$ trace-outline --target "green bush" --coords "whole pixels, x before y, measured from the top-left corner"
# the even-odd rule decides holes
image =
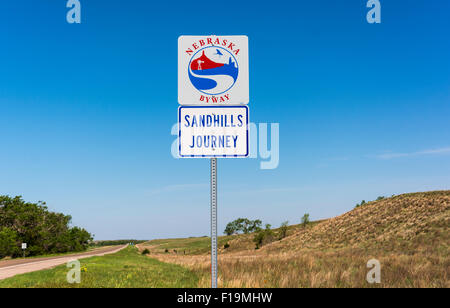
[[[226,249],[230,247],[229,243],[228,242],[224,244],[224,249]]]
[[[258,249],[265,244],[272,242],[274,237],[273,231],[271,230],[271,226],[270,224],[266,224],[265,229],[261,229],[255,233],[253,240],[256,246],[255,249]]]
[[[11,256],[16,255],[20,253],[19,244],[17,240],[17,233],[9,228],[3,227],[0,230],[0,258],[3,258],[7,256]]]
[[[311,216],[307,213],[305,213],[301,220],[301,223],[303,227],[305,227],[310,223],[309,216]]]
[[[30,203],[25,201],[19,196],[12,198],[8,196],[0,196],[0,224],[1,228],[0,241],[0,256],[10,255],[16,257],[21,255],[20,243],[28,243],[27,255],[31,256],[52,253],[60,253],[85,250],[92,240],[92,235],[82,228],[74,227],[70,227],[71,216],[49,211],[44,202]]]
[[[355,208],[357,208],[366,204],[366,201],[364,200],[362,200],[360,204],[356,204]]]
[[[142,252],[142,255],[146,255],[151,253],[150,252],[148,249],[144,249]]]
[[[288,226],[288,221],[286,221],[282,223],[279,229],[279,238],[278,236],[279,240],[280,240],[286,237],[287,236]]]

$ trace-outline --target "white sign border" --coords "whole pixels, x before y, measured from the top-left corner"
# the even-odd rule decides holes
[[[178,60],[177,69],[178,73],[177,98],[179,105],[188,106],[202,106],[206,105],[211,106],[233,106],[248,105],[250,101],[250,84],[249,77],[250,73],[249,52],[249,39],[247,35],[180,35],[178,38],[178,49],[177,54]],[[244,64],[242,61],[238,61],[238,66],[243,68],[240,79],[244,78],[243,84],[246,93],[245,98],[242,102],[238,101],[239,102],[225,103],[227,102],[222,103],[218,102],[214,103],[209,103],[201,102],[196,99],[186,98],[186,94],[181,95],[181,94],[189,91],[182,88],[186,86],[193,91],[202,93],[202,92],[194,88],[191,83],[186,80],[188,80],[186,72],[184,71],[184,67],[181,67],[181,63],[183,62],[182,51],[180,48],[181,40],[186,39],[207,39],[208,37],[213,38],[245,38],[245,48]],[[207,47],[204,47],[195,52],[197,53]],[[231,88],[224,93],[230,93]],[[218,95],[210,95],[214,97]],[[222,48],[224,46],[218,46]]]
[[[219,105],[221,106],[216,105],[212,106],[207,105],[200,106],[202,105],[180,105],[178,108],[178,154],[180,158],[249,158],[249,107],[246,105]],[[246,138],[247,150],[245,155],[236,155],[238,154],[228,155],[224,154],[220,155],[182,155],[181,152],[181,110],[184,108],[246,108]]]

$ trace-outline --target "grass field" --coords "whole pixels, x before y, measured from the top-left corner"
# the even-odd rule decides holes
[[[81,284],[69,284],[65,278],[69,270],[65,265],[59,266],[53,269],[39,271],[20,275],[0,281],[0,288],[109,288],[121,288],[172,287],[197,287],[199,279],[197,275],[187,268],[178,265],[165,263],[141,255],[135,247],[129,247],[117,253],[100,257],[93,257],[80,260],[82,269],[85,268],[81,273]]]
[[[450,287],[450,191],[436,191],[432,192],[406,194],[371,202],[340,216],[311,224],[304,228],[298,225],[290,226],[287,238],[272,242],[255,251],[252,234],[236,236],[232,238],[222,238],[229,242],[230,247],[224,250],[219,244],[219,287],[226,287]],[[177,251],[162,252],[158,249],[150,249],[151,253],[150,257],[166,262],[182,265],[192,270],[200,277],[199,287],[208,287],[210,283],[210,259],[206,247],[201,254],[183,255],[179,253],[197,241],[191,238],[172,242]],[[367,261],[374,258],[381,262],[381,284],[368,284],[366,280],[367,268]],[[158,240],[139,245],[142,250],[146,247],[157,248],[159,244],[169,244],[171,240]],[[202,238],[198,240],[209,244],[209,238]]]
[[[260,249],[255,249],[254,234],[223,236],[219,238],[219,287],[445,287],[450,288],[450,191],[436,191],[423,193],[406,194],[371,202],[337,217],[312,223],[305,226],[296,225],[290,226],[286,238],[275,237],[273,241],[265,243]],[[70,285],[65,281],[68,269],[64,266],[14,277],[0,281],[0,287],[210,287],[210,237],[194,238],[154,240],[137,245],[140,250],[147,249],[151,252],[149,256],[140,255],[136,248],[129,247],[115,254],[81,260],[82,266],[88,270],[82,273],[82,282],[78,285]],[[366,280],[368,269],[366,265],[370,259],[378,259],[381,265],[381,284],[369,284]],[[229,244],[228,248],[224,248],[225,243]]]

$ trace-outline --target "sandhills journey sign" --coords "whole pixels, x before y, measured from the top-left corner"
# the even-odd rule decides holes
[[[179,107],[179,153],[180,157],[196,157],[203,158],[207,157],[211,158],[218,157],[230,158],[235,157],[247,157],[249,152],[248,143],[249,136],[248,131],[248,106],[215,106],[211,107],[195,106],[183,106]]]
[[[247,106],[249,97],[248,36],[180,36],[178,40],[178,101],[180,105],[178,111],[178,128],[179,156],[183,158],[211,158],[211,288],[217,288],[217,158],[249,157],[249,111]]]

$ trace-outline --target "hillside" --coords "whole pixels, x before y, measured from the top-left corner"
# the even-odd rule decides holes
[[[450,243],[450,191],[435,191],[433,192],[404,194],[369,203],[337,217],[329,219],[305,230],[300,228],[292,235],[280,242],[273,243],[262,248],[270,251],[275,250],[328,249],[351,248],[357,248],[373,250],[383,249],[385,251],[411,253],[416,250],[434,250],[439,249],[448,250],[448,243]]]
[[[450,258],[449,254],[450,232],[450,191],[435,191],[431,192],[405,194],[367,203],[340,216],[312,223],[305,227],[298,225],[290,226],[287,237],[267,244],[256,250],[253,241],[254,234],[221,237],[219,241],[219,285],[223,287],[409,287],[450,287]],[[199,286],[209,286],[209,237],[198,238],[152,241],[144,244],[140,247],[150,247],[151,256],[162,261],[184,265],[196,271],[202,278]],[[365,278],[367,271],[366,262],[374,257],[382,264],[382,285],[369,285]],[[202,246],[192,255],[188,255],[193,246]],[[223,243],[228,243],[230,248],[224,249]],[[189,252],[184,254],[185,248]]]

